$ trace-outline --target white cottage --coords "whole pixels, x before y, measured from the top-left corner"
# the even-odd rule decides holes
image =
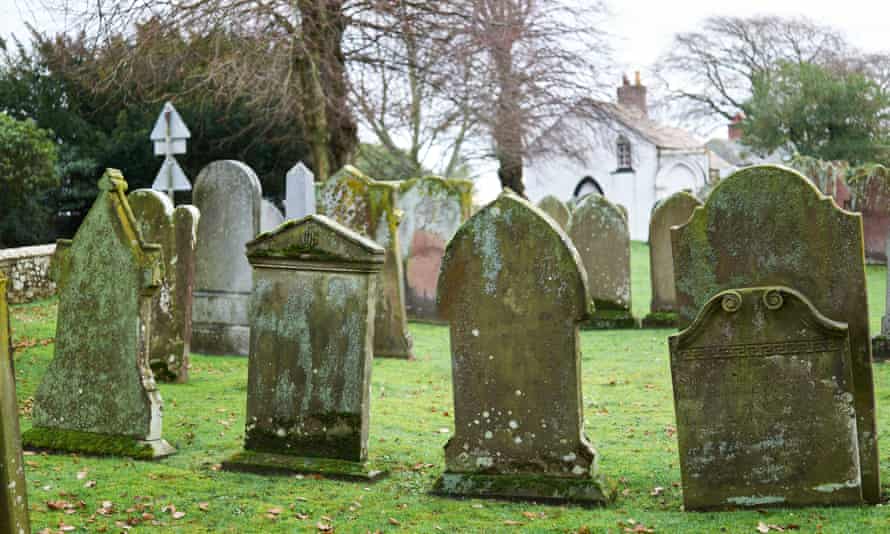
[[[617,89],[618,103],[594,102],[605,118],[586,128],[597,140],[582,159],[559,155],[527,159],[524,171],[524,179],[527,195],[534,203],[549,194],[566,201],[594,192],[600,193],[613,202],[624,206],[628,209],[631,239],[647,241],[650,214],[655,203],[680,190],[700,191],[707,183],[709,165],[707,149],[687,131],[663,125],[649,118],[646,97],[646,87],[641,84],[638,72],[635,84],[631,84],[625,76],[623,85]]]

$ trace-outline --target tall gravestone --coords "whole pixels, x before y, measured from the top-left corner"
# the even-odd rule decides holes
[[[251,269],[244,252],[245,244],[259,235],[262,192],[260,183],[255,173],[245,164],[237,161],[226,160],[213,162],[202,169],[195,182],[193,200],[202,215],[198,226],[193,311],[192,351],[201,353],[247,355],[249,342],[248,303],[251,290]]]
[[[319,472],[333,476],[368,479],[381,475],[364,464],[367,459],[371,373],[377,276],[383,266],[386,251],[376,243],[322,216],[311,215],[297,221],[289,221],[270,233],[263,233],[247,245],[247,254],[255,273],[251,307],[251,338],[249,362],[245,450],[223,464],[230,469],[286,469],[299,472]]]
[[[560,226],[563,230],[568,230],[571,213],[568,206],[555,196],[551,195],[547,195],[539,201],[538,206],[541,210],[554,219]]]
[[[277,206],[271,201],[264,198],[261,203],[260,232],[268,232],[273,230],[278,226],[285,221],[285,217]]]
[[[450,323],[455,425],[455,433],[445,446],[446,470],[434,488],[436,493],[468,496],[575,501],[601,504],[609,498],[595,476],[596,454],[583,432],[580,356],[578,326],[591,312],[584,271],[576,249],[555,222],[525,200],[508,191],[468,220],[448,244],[439,281],[441,312]]]
[[[194,284],[196,233],[200,214],[195,206],[183,205],[175,208],[168,196],[150,189],[142,189],[131,192],[127,198],[142,236],[148,242],[160,244],[164,267],[164,275],[159,288],[152,300],[151,367],[156,380],[184,383],[188,381],[189,356],[190,350],[192,300]]]
[[[887,285],[885,292],[885,311],[881,321],[881,329],[879,335],[875,336],[872,341],[872,353],[874,359],[883,361],[890,360],[890,269],[888,269]],[[888,237],[886,244],[887,258],[890,258],[890,237]]]
[[[691,216],[695,208],[702,204],[692,193],[682,191],[674,194],[660,202],[654,207],[649,226],[649,243],[651,294],[650,314],[644,318],[643,325],[647,327],[672,327],[677,324],[676,313],[676,293],[674,285],[674,273],[670,231],[671,227],[684,224]]]
[[[386,262],[379,276],[377,307],[375,316],[374,355],[378,357],[411,358],[412,340],[408,332],[405,307],[403,266],[398,231],[401,215],[397,207],[397,186],[373,180],[351,166],[346,167],[324,182],[321,188],[318,207],[320,212],[341,224],[375,241],[386,250]]]
[[[286,173],[286,198],[285,203],[286,217],[288,220],[297,219],[316,213],[315,176],[302,162],[299,162]]]
[[[30,448],[126,456],[147,459],[173,454],[174,450],[161,436],[162,401],[150,367],[152,299],[160,284],[163,273],[161,246],[144,242],[126,196],[127,185],[119,171],[109,168],[99,182],[99,195],[72,240],[58,240],[52,271],[60,290],[54,356],[34,396],[32,428],[23,435],[23,443]]]
[[[630,253],[630,237],[626,212],[619,206],[596,194],[589,194],[580,200],[572,215],[568,232],[581,257],[588,279],[589,297],[594,304],[596,310],[584,326],[594,328],[635,328],[637,323],[631,312]]]
[[[401,184],[398,199],[398,207],[404,215],[398,229],[402,255],[405,265],[405,297],[407,314],[410,318],[432,321],[440,320],[436,305],[438,275],[446,244],[471,213],[472,182],[465,180],[456,180],[430,176],[407,180]]]
[[[19,428],[19,415],[12,361],[11,346],[10,320],[7,303],[7,278],[0,272],[0,490],[2,494],[0,498],[0,532],[18,534],[30,534],[30,529],[26,491],[26,483]]]
[[[862,492],[865,502],[880,502],[880,492],[874,390],[872,372],[861,216],[838,208],[830,197],[824,196],[803,176],[786,168],[766,165],[748,168],[731,175],[715,187],[703,207],[696,208],[687,224],[672,230],[672,240],[679,321],[687,325],[712,297],[724,290],[742,288],[780,285],[797,291],[812,303],[813,307],[830,320],[846,324],[849,332],[853,391],[857,422],[859,461],[862,478]],[[770,384],[751,383],[751,387],[764,388]]]
[[[784,286],[731,289],[719,293],[707,302],[689,328],[670,338],[671,362],[685,510],[700,510],[745,507],[856,504],[863,502],[848,325],[825,318],[804,295]]]

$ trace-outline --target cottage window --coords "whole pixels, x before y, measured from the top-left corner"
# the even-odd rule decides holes
[[[618,170],[632,170],[632,156],[631,145],[628,139],[624,136],[620,136],[617,141],[617,154]]]

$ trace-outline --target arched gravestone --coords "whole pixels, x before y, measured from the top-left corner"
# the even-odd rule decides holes
[[[375,241],[386,250],[386,261],[379,277],[377,307],[375,318],[374,353],[375,357],[411,358],[412,341],[407,328],[404,294],[404,278],[398,229],[401,215],[397,207],[397,186],[373,180],[351,166],[347,166],[321,184],[318,212]]]
[[[792,170],[777,166],[765,165],[744,169],[721,181],[710,194],[704,206],[698,207],[685,225],[671,229],[679,321],[687,325],[714,295],[728,289],[780,285],[798,291],[829,319],[848,324],[849,332],[863,496],[866,502],[879,502],[880,497],[874,392],[871,358],[861,216],[838,208],[830,197],[822,195],[809,180]]]
[[[197,235],[195,283],[192,317],[192,351],[213,354],[234,354],[247,355],[249,342],[248,303],[251,290],[251,270],[244,251],[245,244],[260,234],[260,217],[262,192],[260,183],[255,173],[245,164],[237,161],[226,160],[213,162],[202,169],[195,182],[193,200],[201,214]]]
[[[434,321],[440,320],[436,304],[438,274],[447,243],[465,220],[469,218],[471,209],[472,182],[465,180],[453,180],[430,176],[407,180],[401,184],[398,199],[398,208],[404,213],[399,228],[399,239],[405,266],[405,289],[406,311],[410,318]]]
[[[194,280],[196,233],[200,213],[194,206],[184,205],[174,208],[168,196],[150,189],[139,189],[128,194],[129,203],[143,238],[148,242],[161,244],[164,267],[164,275],[158,291],[152,299],[151,365],[156,380],[184,383],[188,381],[192,299]]]
[[[583,424],[578,324],[588,316],[590,309],[585,276],[576,250],[558,225],[529,203],[508,191],[468,220],[449,243],[440,274],[439,308],[450,324],[455,415],[455,433],[445,446],[446,470],[433,491],[443,494],[530,499],[547,499],[602,503],[608,498],[595,476],[596,453],[583,433]]]
[[[848,325],[825,318],[802,294],[786,287],[775,286],[729,290],[717,294],[705,305],[689,328],[670,338],[671,362],[685,510],[701,510],[742,507],[862,504],[862,493]]]
[[[30,533],[26,488],[26,484],[19,429],[19,420],[15,381],[12,362],[11,345],[10,320],[7,303],[7,278],[0,272],[0,493],[0,503],[0,532],[9,533]]]
[[[589,297],[594,304],[595,312],[584,326],[594,328],[635,328],[637,323],[631,312],[630,255],[630,238],[626,212],[622,207],[612,203],[601,195],[589,194],[580,200],[572,215],[568,233],[581,257],[588,280]]]
[[[383,247],[324,216],[311,215],[297,221],[291,220],[247,244],[247,254],[255,273],[251,309],[251,343],[248,372],[247,415],[244,450],[223,464],[227,469],[244,470],[283,469],[300,472],[317,472],[336,477],[371,479],[383,474],[364,463],[367,459],[374,318],[377,280],[386,255]]]
[[[108,169],[99,182],[99,195],[72,240],[59,240],[51,269],[60,291],[54,356],[35,394],[33,409],[33,427],[23,435],[23,443],[30,448],[126,456],[147,459],[173,454],[174,450],[161,436],[162,402],[150,367],[151,303],[163,275],[160,244],[145,244],[126,198],[127,185],[118,170]]]
[[[694,209],[702,204],[692,193],[682,191],[674,194],[657,204],[654,209],[650,220],[649,233],[650,277],[652,291],[650,313],[643,321],[645,327],[672,327],[676,325],[676,292],[674,286],[674,273],[670,231],[671,227],[684,224],[691,216]]]
[[[571,214],[568,206],[556,197],[552,195],[547,195],[540,200],[538,204],[538,208],[554,219],[560,226],[564,230],[568,231]]]

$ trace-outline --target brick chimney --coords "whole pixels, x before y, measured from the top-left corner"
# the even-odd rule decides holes
[[[640,77],[640,72],[636,70],[635,77],[635,82],[632,86],[626,75],[623,78],[623,83],[617,90],[618,104],[624,107],[635,109],[641,112],[643,116],[648,116],[647,99],[647,88],[641,84]]]
[[[744,115],[740,112],[735,115],[732,120],[728,126],[728,137],[730,141],[736,141],[742,139],[742,130],[741,123],[744,119]]]

